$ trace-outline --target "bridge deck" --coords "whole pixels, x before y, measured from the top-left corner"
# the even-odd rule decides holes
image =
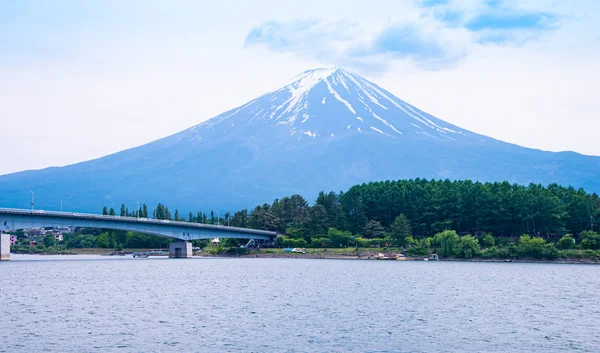
[[[277,232],[244,228],[167,220],[130,217],[110,216],[91,214],[37,210],[28,210],[0,208],[0,229],[18,229],[30,227],[59,226],[68,226],[128,230],[186,240],[212,238],[210,237],[272,239],[277,236]]]

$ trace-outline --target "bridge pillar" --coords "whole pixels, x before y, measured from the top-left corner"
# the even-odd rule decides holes
[[[182,242],[174,242],[170,243],[169,248],[169,258],[191,258],[193,254],[192,249],[192,243],[184,241],[180,241]]]
[[[9,260],[10,258],[10,236],[11,235],[7,234],[0,233],[0,261],[5,260]]]

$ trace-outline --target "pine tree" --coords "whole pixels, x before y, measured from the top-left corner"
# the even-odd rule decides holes
[[[383,238],[384,234],[384,229],[378,221],[372,220],[365,225],[363,230],[363,234],[365,238]]]
[[[155,211],[155,217],[158,219],[162,219],[160,220],[166,219],[166,211],[164,205],[163,205],[160,203],[159,203]]]
[[[114,216],[115,216],[115,212],[113,208],[110,208],[109,213],[109,215]]]
[[[192,213],[193,212],[189,212],[189,215],[188,222],[192,223],[193,221],[194,223],[194,217]]]
[[[399,214],[395,219],[391,226],[391,235],[393,242],[397,245],[405,245],[405,241],[407,237],[412,236],[412,230],[409,219],[403,214]]]
[[[108,210],[106,206],[103,208],[102,214],[104,215],[108,215]]]
[[[126,216],[126,213],[125,206],[126,205],[122,204],[120,210],[120,216],[122,217]]]

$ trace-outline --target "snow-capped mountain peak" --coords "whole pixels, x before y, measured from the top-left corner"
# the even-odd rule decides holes
[[[449,141],[474,137],[473,134],[436,118],[399,99],[389,92],[362,77],[339,68],[338,67],[307,70],[289,80],[285,86],[264,95],[241,106],[202,123],[182,134],[204,144],[212,139],[226,139],[263,138],[280,143],[309,140],[313,141],[347,137],[358,134],[369,134],[394,139],[415,137]],[[181,140],[186,136],[178,136]]]

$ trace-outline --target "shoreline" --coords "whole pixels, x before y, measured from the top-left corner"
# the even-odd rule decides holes
[[[419,261],[425,262],[422,257],[408,257],[404,260],[378,260],[372,255],[370,259],[368,256],[348,255],[326,254],[286,254],[264,253],[255,253],[243,255],[233,255],[221,254],[215,255],[203,254],[197,256],[205,257],[228,258],[280,258],[303,259],[319,259],[342,260],[378,261],[406,261],[410,262]],[[560,264],[577,264],[600,265],[600,262],[589,259],[558,259],[554,260],[534,259],[483,259],[479,258],[471,259],[447,258],[443,258],[438,261],[431,262],[462,262],[493,263],[537,263]]]
[[[374,254],[361,255],[357,254],[313,253],[308,253],[304,254],[298,253],[255,253],[239,255],[235,254],[220,254],[194,253],[193,257],[214,258],[257,258],[300,259],[350,260],[359,261],[424,261],[424,257],[407,257],[403,260],[387,259],[377,259]],[[489,263],[537,263],[560,264],[575,264],[600,265],[600,262],[590,258],[574,259],[557,259],[553,260],[524,258],[520,259],[488,259],[474,258],[470,259],[450,258],[442,258],[438,261],[445,262],[466,262]],[[114,257],[131,256],[131,254],[121,255],[115,255],[113,250],[89,249],[82,251],[75,251],[68,253],[11,253],[11,255],[53,256],[101,256]],[[150,257],[168,257],[168,252],[163,255],[153,255]]]

